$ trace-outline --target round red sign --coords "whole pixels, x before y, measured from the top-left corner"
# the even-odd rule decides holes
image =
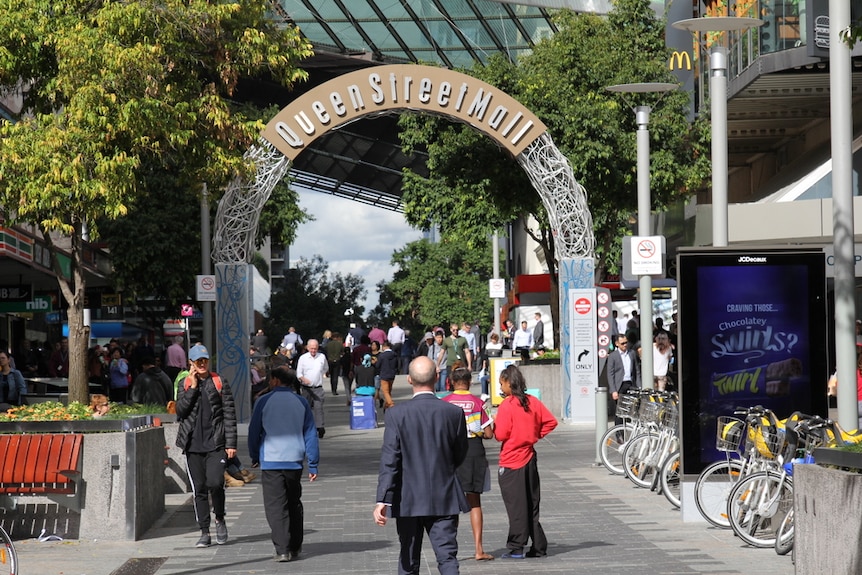
[[[580,298],[575,301],[574,306],[575,311],[580,314],[588,314],[591,310],[591,301],[587,298]]]

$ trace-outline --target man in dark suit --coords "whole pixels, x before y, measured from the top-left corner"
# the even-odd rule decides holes
[[[540,312],[536,312],[535,315],[536,323],[533,330],[533,345],[536,350],[544,349],[544,325],[542,319],[542,315]]]
[[[423,533],[427,532],[436,556],[441,575],[455,575],[459,573],[457,533],[459,514],[469,512],[470,508],[456,475],[456,469],[465,458],[468,448],[466,424],[462,409],[437,398],[433,390],[437,377],[435,363],[427,357],[417,357],[409,366],[408,382],[413,386],[414,394],[412,400],[398,404],[386,411],[384,439],[381,454],[376,504],[373,515],[376,523],[381,526],[387,523],[387,507],[391,507],[391,516],[395,518],[401,547],[398,570],[399,575],[419,575]]]
[[[622,334],[617,336],[616,345],[617,349],[608,355],[608,364],[607,368],[609,392],[615,404],[619,397],[625,394],[631,387],[640,387],[638,373],[638,361],[636,353],[628,349],[628,338]],[[622,424],[622,419],[617,417],[614,422]]]

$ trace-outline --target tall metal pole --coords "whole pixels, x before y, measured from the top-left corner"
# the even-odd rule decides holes
[[[650,157],[649,125],[651,106],[641,105],[634,108],[637,130],[637,197],[638,219],[638,236],[645,237],[652,234],[651,219]],[[649,389],[653,387],[654,368],[653,351],[653,329],[652,276],[642,274],[639,278],[639,288],[638,299],[640,311],[641,379],[642,387]],[[605,87],[609,91],[618,93],[639,94],[661,94],[678,88],[678,84],[651,82],[644,83],[621,84]]]
[[[649,131],[648,127],[651,107],[642,105],[635,108],[637,131],[637,188],[638,210],[638,236],[645,237],[651,234],[650,218],[651,212],[650,185],[650,154]],[[639,291],[638,298],[640,310],[641,366],[641,380],[643,389],[651,389],[653,385],[653,341],[652,280],[650,275],[641,275],[639,279]]]
[[[712,178],[712,203],[713,247],[728,247],[728,151],[727,128],[727,50],[724,46],[714,45],[710,53],[710,72],[711,129],[712,131],[711,148]]]
[[[201,212],[201,274],[208,275],[212,274],[210,215],[208,200],[208,190],[207,185],[205,182],[202,187],[202,191],[200,208]],[[203,343],[211,353],[215,352],[213,345],[213,302],[201,302],[203,318]]]
[[[712,140],[711,156],[712,168],[712,203],[713,247],[728,247],[728,149],[727,126],[727,47],[715,45],[710,49],[710,73],[709,92],[711,104],[711,118]],[[732,16],[728,17],[713,17],[686,19],[671,24],[675,28],[689,31],[696,34],[712,32],[732,32],[761,26],[765,23],[763,19]]]
[[[833,243],[835,258],[834,294],[835,302],[835,336],[836,362],[839,385],[837,402],[839,423],[848,430],[858,427],[856,378],[855,319],[854,220],[852,182],[852,150],[851,53],[849,47],[840,39],[839,32],[851,25],[850,3],[845,0],[829,0],[830,41],[829,52],[833,216]]]
[[[495,231],[492,236],[492,248],[493,252],[492,256],[493,260],[493,278],[499,278],[499,237],[497,232]],[[494,331],[500,338],[501,343],[502,341],[500,311],[500,298],[494,298]]]

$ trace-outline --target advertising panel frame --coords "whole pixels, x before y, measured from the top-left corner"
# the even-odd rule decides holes
[[[696,477],[707,464],[723,455],[715,450],[716,416],[732,415],[735,408],[761,405],[773,409],[780,419],[796,410],[826,416],[828,408],[825,387],[828,376],[827,294],[825,272],[825,254],[818,248],[758,247],[745,248],[681,248],[677,257],[679,296],[678,356],[680,360],[681,437],[683,474],[687,479]]]

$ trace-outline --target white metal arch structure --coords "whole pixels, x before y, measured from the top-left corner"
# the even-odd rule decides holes
[[[409,110],[437,115],[471,126],[489,137],[513,156],[527,173],[547,210],[559,259],[592,257],[596,246],[584,188],[577,182],[567,158],[558,151],[541,120],[516,100],[492,86],[473,77],[444,68],[415,65],[391,65],[363,69],[333,79],[296,99],[270,120],[257,144],[249,149],[245,156],[254,162],[256,176],[253,181],[235,180],[229,185],[218,207],[213,243],[218,289],[217,324],[219,359],[218,369],[234,382],[248,382],[247,343],[243,335],[248,334],[248,282],[247,265],[251,260],[260,211],[277,182],[284,176],[295,158],[320,136],[361,117]],[[245,396],[240,388],[237,393],[237,410],[242,422],[246,408],[239,399]]]
[[[325,133],[363,116],[412,110],[438,115],[469,125],[485,134],[510,153],[527,173],[547,209],[559,258],[592,257],[595,243],[585,190],[577,181],[567,160],[555,146],[543,123],[531,112],[514,99],[490,85],[470,76],[444,68],[415,65],[392,65],[364,69],[340,76],[303,95],[280,111],[267,125],[260,140],[245,155],[256,163],[256,177],[253,182],[235,180],[228,188],[219,205],[214,237],[214,260],[218,263],[250,262],[260,209],[268,198],[273,187],[286,173],[292,161],[316,139]]]

